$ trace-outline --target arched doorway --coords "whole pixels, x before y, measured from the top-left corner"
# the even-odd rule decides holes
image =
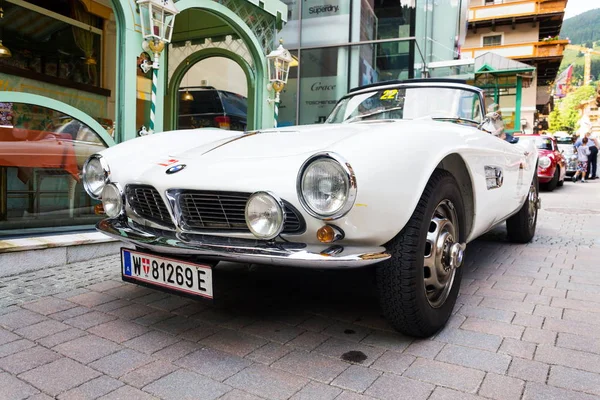
[[[211,57],[224,57],[237,63],[246,74],[248,110],[247,115],[248,129],[259,129],[272,123],[272,111],[265,100],[268,98],[266,74],[266,53],[272,46],[275,29],[275,20],[273,16],[247,2],[227,2],[227,6],[208,0],[181,0],[176,4],[180,12],[176,19],[172,41],[169,47],[168,76],[168,89],[165,105],[165,128],[174,129],[176,125],[174,116],[178,115],[179,88],[186,73],[196,63]],[[248,24],[254,24],[251,30]]]
[[[209,126],[220,127],[219,123],[213,124],[198,121],[200,124],[190,125],[184,115],[190,114],[185,111],[186,104],[182,101],[182,88],[195,87],[196,92],[203,86],[204,92],[195,94],[203,99],[219,97],[216,111],[208,104],[206,109],[195,109],[194,114],[214,113],[227,112],[228,103],[225,97],[239,95],[244,97],[245,108],[244,113],[234,112],[237,122],[228,120],[230,127],[235,130],[255,129],[256,125],[257,113],[254,94],[256,90],[256,76],[249,62],[238,54],[226,49],[209,47],[197,51],[188,55],[175,71],[170,81],[167,97],[169,101],[166,122],[169,129],[205,127]],[[242,79],[244,82],[226,83],[223,79],[215,80],[217,74],[224,75],[224,66],[228,66],[234,79]],[[200,99],[196,98],[192,103],[197,104]],[[189,74],[196,75],[190,80]],[[206,88],[214,86],[214,90]],[[214,70],[215,66],[221,70]],[[180,117],[182,123],[177,122]],[[238,99],[233,99],[234,103]]]

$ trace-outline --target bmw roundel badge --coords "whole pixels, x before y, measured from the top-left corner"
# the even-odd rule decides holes
[[[173,174],[178,172],[184,169],[187,166],[184,164],[179,164],[169,168],[166,170],[166,174]]]

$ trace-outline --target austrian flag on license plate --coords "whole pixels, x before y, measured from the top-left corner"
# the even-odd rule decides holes
[[[213,298],[212,275],[212,270],[210,266],[191,263],[144,253],[123,248],[121,250],[122,272],[124,277],[146,283],[193,295],[197,295],[212,299]]]

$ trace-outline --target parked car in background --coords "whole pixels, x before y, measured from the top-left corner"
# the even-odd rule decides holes
[[[198,297],[214,298],[213,281],[226,275],[213,275],[214,264],[223,260],[288,267],[347,269],[375,265],[381,307],[390,324],[401,333],[419,337],[429,337],[444,326],[452,314],[461,283],[465,245],[505,221],[509,241],[526,243],[534,238],[540,204],[536,169],[538,154],[533,142],[512,144],[485,131],[483,90],[458,81],[428,79],[384,82],[354,89],[340,100],[324,124],[268,129],[240,134],[212,129],[165,132],[127,141],[90,157],[84,169],[84,184],[91,197],[102,200],[107,217],[96,226],[103,233],[136,246],[122,249],[121,273],[125,281]]]
[[[185,97],[179,95],[178,124],[178,129],[184,129],[207,128],[213,127],[228,130],[241,131],[245,131],[247,126],[247,98],[241,95],[227,91],[222,90],[218,90],[210,86],[201,86],[199,87],[188,87],[179,89],[181,94],[189,93],[194,99],[188,100],[184,100]]]
[[[553,136],[556,138],[558,149],[563,155],[566,161],[566,175],[570,177],[576,173],[577,167],[577,155],[575,151],[574,142],[572,136],[565,133],[557,133]]]
[[[556,138],[549,135],[527,134],[518,134],[514,136],[520,139],[518,141],[533,141],[538,150],[539,156],[537,173],[540,185],[544,190],[552,191],[558,186],[563,186],[566,174],[567,161],[561,152],[558,147]]]

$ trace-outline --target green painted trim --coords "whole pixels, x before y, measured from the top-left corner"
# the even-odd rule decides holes
[[[188,9],[195,8],[200,8],[214,13],[226,21],[244,42],[248,48],[252,58],[256,85],[254,91],[248,93],[248,103],[254,105],[254,129],[260,129],[273,126],[273,108],[265,106],[270,95],[267,90],[268,79],[267,74],[267,60],[261,45],[256,36],[244,21],[231,10],[223,5],[211,0],[179,0],[176,4],[177,9],[181,12]]]
[[[178,114],[179,94],[178,90],[183,79],[188,70],[192,68],[199,61],[212,57],[225,57],[237,63],[242,69],[246,75],[249,94],[256,90],[256,78],[253,70],[246,60],[237,54],[225,49],[217,48],[206,48],[193,53],[186,58],[189,60],[189,66],[185,63],[180,64],[173,73],[170,84],[167,90],[165,115],[166,117],[165,126],[171,130],[176,129],[176,122],[174,117]],[[254,129],[256,112],[248,113],[247,120],[248,130]],[[248,110],[255,110],[254,97],[250,96],[248,99]]]
[[[516,96],[515,117],[515,129],[516,131],[520,131],[521,123],[521,116],[522,94],[522,78],[521,76],[517,76]]]
[[[493,75],[497,75],[502,74],[509,75],[518,73],[523,72],[531,72],[535,71],[535,67],[524,68],[508,69],[498,70],[493,68],[487,64],[485,64],[475,72],[475,74],[484,73],[490,73]]]
[[[116,144],[112,138],[102,126],[95,120],[87,114],[72,106],[54,99],[38,95],[28,93],[7,91],[0,91],[0,102],[23,103],[31,104],[55,110],[71,116],[85,124],[95,131],[108,146],[112,146]]]

